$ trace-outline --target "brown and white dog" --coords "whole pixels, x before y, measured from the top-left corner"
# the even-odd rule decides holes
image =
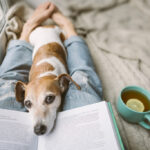
[[[32,55],[33,63],[30,71],[29,78],[29,82],[28,84],[18,81],[16,85],[16,100],[24,104],[27,109],[28,110],[32,120],[35,134],[40,135],[48,133],[52,130],[57,115],[58,109],[61,103],[61,96],[66,90],[70,81],[74,83],[78,89],[81,89],[79,85],[75,83],[67,73],[66,55],[66,51],[63,45],[64,37],[62,31],[59,27],[55,26],[42,26],[36,28],[30,35],[29,39],[30,43],[34,46],[33,57]]]

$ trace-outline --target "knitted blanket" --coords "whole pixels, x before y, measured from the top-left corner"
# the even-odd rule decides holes
[[[121,135],[126,149],[131,150],[150,150],[150,132],[135,124],[131,124],[124,121],[118,114],[116,107],[116,103],[121,89],[128,85],[138,85],[150,90],[150,44],[150,0],[81,0],[53,0],[60,8],[64,13],[72,19],[76,27],[79,34],[86,40],[88,45],[90,49],[91,54],[96,67],[97,72],[102,82],[103,88],[104,99],[112,103],[114,112]],[[17,3],[10,9],[7,15],[7,25],[5,30],[8,40],[13,39],[17,39],[21,31],[23,24],[27,19],[33,10],[27,4],[23,3]]]

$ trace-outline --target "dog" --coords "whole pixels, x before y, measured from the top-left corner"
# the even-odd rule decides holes
[[[16,101],[23,103],[27,110],[28,110],[32,120],[34,133],[37,135],[42,135],[47,134],[52,131],[56,118],[58,110],[60,106],[62,99],[62,94],[67,90],[70,80],[80,90],[80,86],[74,81],[72,79],[67,73],[67,65],[66,61],[67,57],[67,53],[63,44],[65,37],[62,31],[59,27],[51,25],[52,26],[42,26],[38,27],[32,31],[29,37],[29,41],[34,47],[32,57],[33,63],[29,75],[29,82],[30,83],[26,84],[20,81],[17,82],[15,87]]]

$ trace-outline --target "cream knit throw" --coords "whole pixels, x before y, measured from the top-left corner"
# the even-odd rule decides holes
[[[32,13],[33,12],[33,8],[29,7],[26,3],[22,2],[18,3],[17,3],[10,8],[6,16],[6,27],[5,31],[7,36],[8,42],[11,39],[15,39],[19,38],[20,34],[21,33],[24,22],[27,21],[27,20]]]
[[[144,129],[138,125],[126,123],[118,114],[116,110],[116,103],[121,89],[128,85],[138,85],[150,90],[150,1],[148,0],[79,0],[53,0],[60,8],[66,15],[73,19],[76,27],[84,37],[88,44],[98,73],[102,82],[103,88],[104,98],[112,103],[115,115],[120,132],[127,149],[132,150],[150,150],[150,132]],[[6,33],[9,41],[11,39],[16,39],[19,35],[23,24],[27,19],[33,10],[33,9],[26,5],[22,3],[18,3],[11,8],[7,15],[7,22]]]

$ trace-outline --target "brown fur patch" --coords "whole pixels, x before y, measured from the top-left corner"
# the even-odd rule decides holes
[[[78,90],[81,90],[81,87],[73,80],[69,74],[62,74],[57,77],[59,81],[60,80],[63,78],[65,79],[65,78],[69,81],[70,81],[75,85]],[[66,83],[67,83],[67,82],[66,81]]]
[[[25,98],[27,95],[27,93],[29,97],[32,97],[33,96],[35,100],[37,100],[41,93],[41,91],[44,93],[48,92],[46,91],[50,91],[52,92],[56,95],[59,95],[60,93],[60,89],[58,83],[58,81],[57,80],[53,80],[57,77],[54,75],[52,76],[45,76],[41,78],[37,78],[37,79],[30,82],[29,83],[27,86],[25,93]]]
[[[24,96],[26,84],[21,81],[19,81],[16,83],[15,90],[16,100],[19,102],[23,103],[25,95]]]
[[[62,33],[60,33],[60,38],[63,43],[66,39],[64,34]]]
[[[40,27],[49,28],[55,28],[55,25],[45,25],[43,26]]]
[[[62,46],[55,42],[54,42],[52,43],[51,43],[41,46],[37,52],[35,56],[33,61],[35,62],[33,63],[36,63],[45,58],[49,58],[53,56],[57,57],[65,66],[66,67],[67,67],[66,64],[66,55],[62,47]]]
[[[31,68],[30,75],[30,80],[34,79],[35,78],[41,74],[42,73],[49,71],[53,71],[55,69],[51,64],[47,63],[43,63],[37,66],[34,62]]]

